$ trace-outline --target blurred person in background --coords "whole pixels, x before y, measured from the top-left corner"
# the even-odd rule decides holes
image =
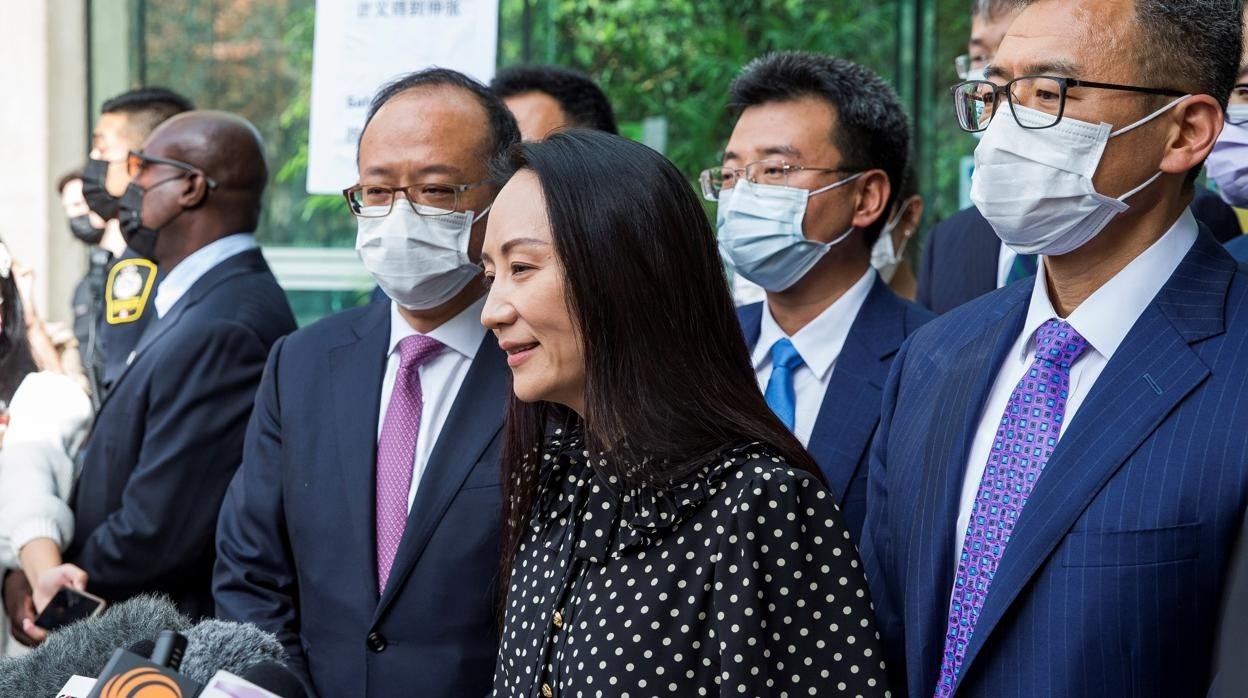
[[[1216,184],[1222,199],[1236,208],[1242,222],[1248,218],[1248,143],[1248,49],[1242,58],[1236,85],[1231,95],[1226,114],[1226,124],[1206,163],[1208,175]],[[1248,261],[1248,236],[1241,235],[1228,241],[1225,246],[1238,261]]]
[[[404,75],[380,89],[370,105],[358,148],[359,183],[344,190],[345,203],[358,222],[356,249],[364,266],[391,299],[327,317],[279,342],[271,353],[248,431],[242,464],[220,512],[214,591],[219,616],[255,624],[279,637],[310,690],[323,696],[485,695],[499,647],[497,623],[501,430],[508,391],[506,357],[479,322],[485,292],[480,263],[481,242],[498,187],[490,181],[488,162],[521,138],[514,118],[500,99],[479,82],[456,71],[435,68]]]
[[[131,180],[127,159],[130,152],[139,149],[156,127],[171,117],[195,108],[190,100],[174,91],[159,87],[143,87],[123,93],[105,101],[92,133],[92,148],[82,174],[83,194],[91,210],[106,222],[104,233],[98,245],[111,255],[104,291],[103,317],[85,362],[97,375],[92,399],[101,402],[126,366],[132,352],[155,314],[152,310],[159,275],[154,263],[127,249],[118,218],[119,201]]]
[[[100,327],[105,321],[105,286],[114,257],[124,251],[124,242],[117,233],[115,251],[103,247],[107,223],[88,206],[82,194],[83,185],[81,171],[73,171],[63,176],[57,185],[72,236],[88,248],[88,269],[86,274],[75,286],[73,297],[73,332],[78,344],[79,354],[94,406],[98,408],[103,368],[103,353],[99,348]]]
[[[132,179],[119,203],[118,215],[129,249],[161,265],[165,273],[152,302],[157,321],[134,349],[135,354],[102,405],[82,459],[82,470],[71,501],[77,531],[64,559],[86,571],[88,589],[114,603],[144,592],[165,593],[190,617],[212,616],[211,579],[215,525],[220,502],[241,457],[243,436],[268,351],[277,338],[295,329],[292,311],[253,238],[268,174],[261,137],[248,121],[231,114],[205,111],[184,113],[161,124],[127,162]],[[29,624],[31,584],[11,573],[5,580],[6,608]]]
[[[866,454],[877,424],[881,392],[892,358],[908,335],[932,317],[928,311],[895,295],[871,264],[873,248],[899,196],[892,182],[902,182],[909,158],[909,125],[895,92],[876,74],[849,61],[820,54],[785,52],[764,56],[748,64],[730,87],[729,108],[738,116],[724,153],[723,165],[702,172],[703,197],[717,202],[718,241],[722,256],[736,273],[766,290],[765,301],[738,309],[759,387],[767,402],[819,464],[855,541],[860,538],[866,503]]]
[[[30,315],[33,304],[24,301],[29,288],[23,288],[7,247],[0,242],[0,409],[4,427],[0,434],[0,568],[17,570],[32,584],[62,561],[61,554],[72,536],[73,520],[67,501],[74,478],[74,459],[91,420],[92,409],[82,384],[62,373],[61,360],[37,316]],[[10,631],[22,644],[32,644],[41,633],[32,638],[22,626],[22,614],[12,614]],[[26,610],[31,613],[41,609],[50,596],[40,593]],[[74,571],[66,568],[63,573],[73,577]]]
[[[618,133],[614,112],[604,92],[589,76],[577,71],[556,66],[522,65],[500,70],[490,83],[491,90],[501,98],[516,118],[524,140],[539,140],[557,130],[572,127],[595,129],[614,134]]]
[[[1037,271],[1036,255],[1019,255],[1001,242],[980,210],[972,205],[939,223],[928,232],[920,262],[916,300],[922,305],[939,314],[1013,282],[1033,277]],[[983,71],[992,61],[1007,30],[1026,3],[1021,0],[972,0],[972,31],[967,54],[958,58],[957,65],[959,76],[964,79],[982,79]],[[1240,234],[1240,227],[1234,211],[1204,186],[1197,186],[1191,206],[1198,220],[1208,227],[1217,239],[1224,242]]]
[[[762,399],[743,344],[714,237],[697,197],[676,167],[642,143],[580,128],[514,147],[499,174],[509,179],[497,199],[482,254],[490,287],[481,318],[508,357],[513,389],[506,426],[503,588],[507,590],[493,695],[501,697],[605,694],[728,695],[888,695],[880,645],[856,549],[813,460]]]
[[[914,268],[913,257],[906,254],[921,222],[924,210],[924,199],[917,191],[917,178],[912,158],[908,163],[888,219],[872,249],[871,264],[898,297],[913,301],[918,287]]]

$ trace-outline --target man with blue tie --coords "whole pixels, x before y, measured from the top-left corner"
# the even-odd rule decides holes
[[[498,188],[489,179],[489,160],[520,140],[517,124],[503,103],[479,82],[451,70],[429,69],[401,77],[381,89],[371,103],[358,148],[359,183],[343,193],[358,223],[357,249],[363,264],[391,300],[336,314],[294,334],[273,348],[259,392],[239,472],[231,486],[219,520],[214,591],[219,616],[257,624],[280,638],[311,691],[326,696],[485,695],[489,690],[497,649],[501,429],[510,381],[504,354],[479,322],[485,291],[479,259],[487,215]]]
[[[892,206],[908,161],[908,124],[894,90],[875,74],[846,60],[818,54],[789,52],[767,55],[748,64],[731,86],[730,107],[738,117],[720,166],[706,170],[701,177],[704,196],[718,203],[718,228],[721,254],[737,273],[766,290],[766,301],[741,308],[739,314],[759,381],[769,403],[819,463],[855,540],[861,533],[865,504],[868,447],[877,425],[883,385],[892,359],[906,337],[931,316],[925,310],[896,296],[871,266],[871,250]]]
[[[882,421],[872,451],[864,559],[894,678],[910,696],[1185,696],[1205,693],[1225,572],[1248,496],[1248,459],[1241,425],[1248,421],[1248,403],[1241,399],[1248,369],[1248,278],[1189,209],[1195,177],[1218,136],[1240,56],[1241,20],[1238,4],[1203,0],[1036,0],[1016,18],[982,81],[961,82],[951,92],[961,127],[986,134],[977,150],[971,197],[1006,245],[1042,260],[1034,283],[1008,286],[944,315],[918,331],[897,356],[885,390]]]

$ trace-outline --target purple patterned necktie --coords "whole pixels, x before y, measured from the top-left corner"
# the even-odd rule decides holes
[[[992,581],[1021,512],[1058,441],[1065,414],[1070,381],[1070,368],[1089,345],[1067,322],[1052,319],[1037,329],[1035,359],[1012,393],[1002,416],[976,496],[958,565],[950,607],[940,677],[935,693],[938,698],[952,695],[966,652]]]
[[[445,347],[437,340],[421,335],[410,335],[399,342],[400,363],[378,443],[376,477],[376,533],[378,589],[384,591],[406,525],[409,495],[413,474],[415,453],[423,407],[423,394],[417,368]]]

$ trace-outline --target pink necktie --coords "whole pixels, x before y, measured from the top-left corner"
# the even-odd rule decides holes
[[[400,364],[378,443],[376,478],[376,533],[378,589],[384,591],[406,525],[409,495],[413,474],[415,452],[423,407],[423,397],[418,367],[445,347],[439,341],[420,335],[411,335],[399,341]]]

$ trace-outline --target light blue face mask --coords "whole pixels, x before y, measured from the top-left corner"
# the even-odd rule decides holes
[[[732,188],[721,192],[717,215],[718,242],[721,255],[737,274],[771,292],[781,292],[795,284],[834,246],[842,242],[854,231],[853,227],[827,244],[809,240],[803,234],[802,225],[809,198],[849,183],[861,176],[860,172],[827,186],[811,191],[794,187],[760,184],[742,180]]]

